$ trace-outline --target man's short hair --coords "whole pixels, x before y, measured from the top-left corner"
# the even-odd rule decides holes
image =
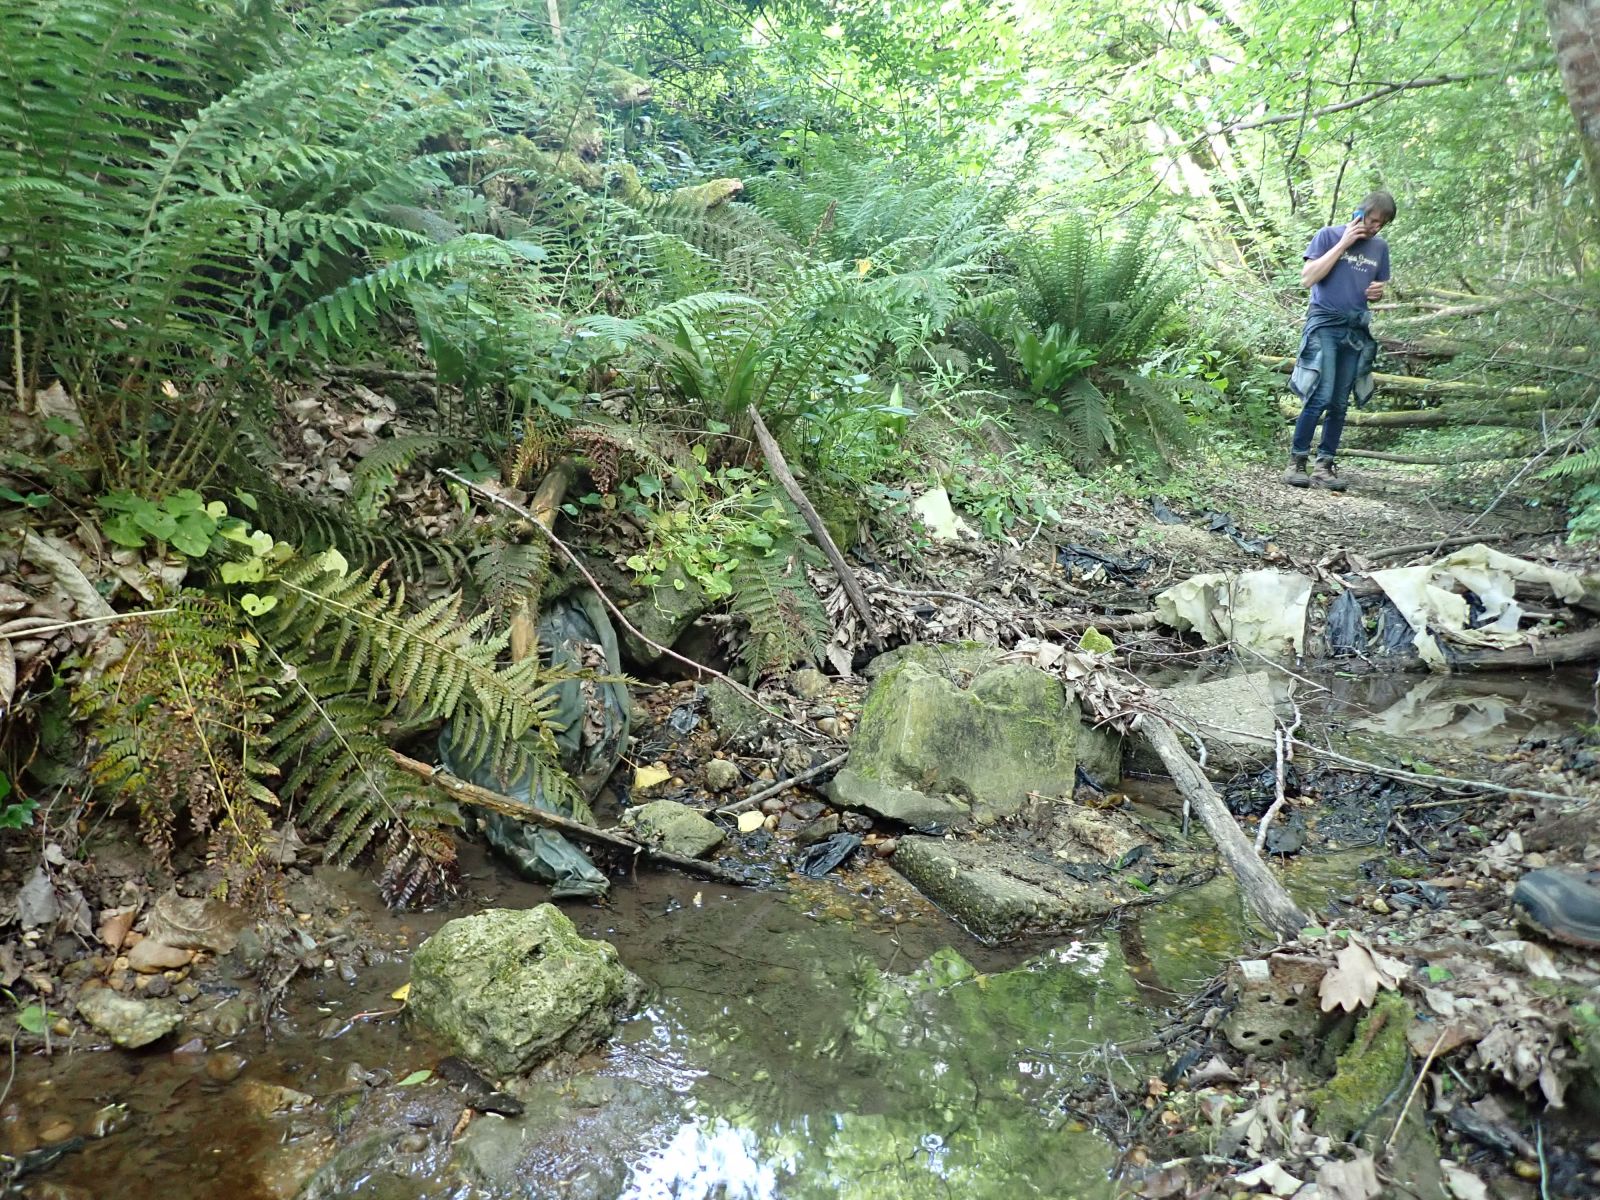
[[[1383,214],[1390,222],[1397,216],[1397,206],[1394,197],[1386,191],[1373,191],[1362,200],[1360,207],[1362,212]]]

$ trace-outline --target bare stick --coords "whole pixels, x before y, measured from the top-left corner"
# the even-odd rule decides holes
[[[84,626],[161,616],[177,612],[177,608],[169,607],[159,609],[130,611],[125,613],[114,613],[64,622],[49,622],[48,618],[38,617],[24,617],[0,624],[0,638],[9,639],[31,638]],[[31,625],[35,621],[46,621],[41,625]]]
[[[780,781],[745,798],[715,810],[718,815],[732,815],[751,808],[772,797],[781,794],[834,768],[841,766],[849,757],[847,751],[784,780]]]
[[[1508,796],[1544,799],[1567,803],[1578,801],[1580,797],[1528,788],[1506,786],[1482,780],[1469,780],[1445,775],[1425,775],[1358,759],[1293,738],[1293,746],[1304,749],[1313,755],[1356,769],[1418,784],[1432,790],[1446,790],[1464,787]],[[1484,797],[1463,797],[1458,803],[1467,803]]]
[[[399,768],[434,785],[461,802],[492,811],[519,821],[543,826],[592,844],[604,845],[671,866],[687,873],[731,884],[747,884],[746,880],[719,865],[675,854],[643,843],[613,830],[602,830],[457,778],[445,771],[391,750],[390,757]]]
[[[1285,938],[1295,937],[1311,922],[1259,857],[1222,800],[1166,722],[1146,712],[1137,718],[1134,727],[1157,753],[1181,793],[1191,802],[1212,838],[1227,869],[1234,876],[1249,907],[1274,931]]]
[[[1000,613],[974,598],[966,595],[947,591],[928,589],[909,589],[897,587],[876,581],[868,581],[866,586],[870,589],[913,598],[923,597],[948,599],[965,603],[972,606],[982,612],[999,617]]]
[[[875,644],[879,641],[872,608],[858,580],[829,534],[823,522],[790,470],[779,446],[756,409],[751,407],[749,413],[757,442],[771,472],[799,510],[807,526],[838,576],[846,595],[862,620],[869,636]]]
[[[1276,768],[1275,779],[1275,798],[1260,821],[1254,844],[1254,851],[1259,855],[1263,852],[1267,836],[1272,822],[1286,803],[1286,795],[1284,783],[1284,734],[1282,730],[1274,730]]]
[[[624,615],[573,551],[525,507],[484,488],[479,484],[447,469],[440,469],[438,473],[454,480],[475,493],[524,517],[550,541],[583,576],[602,603],[621,625],[648,646],[704,675],[708,675],[723,682],[756,707],[814,740],[824,737],[818,731],[799,724],[764,704],[755,693],[722,672],[686,657],[644,635]]]
[[[1498,535],[1473,533],[1440,538],[1433,541],[1404,544],[1361,553],[1361,557],[1369,560],[1397,557],[1419,553],[1436,553],[1442,549],[1482,542],[1502,541],[1512,536],[1517,536],[1516,531],[1509,531]],[[1547,533],[1560,531],[1539,531],[1530,536],[1542,536]]]
[[[1425,1079],[1429,1069],[1450,1030],[1448,1026],[1441,1030],[1427,1055],[1409,1092],[1399,1115],[1384,1144],[1383,1150],[1387,1151],[1394,1141],[1399,1132],[1415,1098]]]

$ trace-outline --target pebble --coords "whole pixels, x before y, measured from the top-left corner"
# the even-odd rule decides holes
[[[1382,914],[1387,914],[1391,912],[1389,904],[1381,897],[1376,897],[1370,902],[1369,906],[1372,911]]]
[[[895,853],[898,843],[897,839],[891,838],[887,838],[880,842],[873,848],[876,855],[881,858],[886,858],[890,857]]]
[[[815,722],[817,729],[822,733],[830,737],[838,739],[843,737],[845,732],[845,725],[836,717],[830,716],[819,719]]]
[[[706,763],[703,769],[704,780],[708,789],[715,792],[725,792],[738,786],[742,778],[742,773],[736,764],[726,759],[712,759]]]
[[[1600,1140],[1590,1144],[1586,1148],[1586,1156],[1593,1162],[1600,1163]]]
[[[773,815],[783,812],[785,807],[785,799],[775,796],[762,801],[761,806],[761,811],[769,815]]]
[[[119,1103],[107,1104],[96,1112],[91,1119],[88,1131],[90,1138],[103,1138],[121,1130],[129,1123],[130,1115],[126,1105]]]
[[[73,1025],[69,1020],[63,1017],[58,1017],[52,1024],[51,1029],[52,1033],[61,1037],[68,1037],[72,1035],[73,1031]]]
[[[49,1145],[66,1141],[74,1135],[75,1129],[73,1122],[68,1118],[59,1114],[51,1114],[42,1118],[39,1129],[39,1138],[42,1143]]]
[[[403,1136],[396,1142],[395,1147],[399,1153],[408,1154],[418,1154],[426,1150],[428,1146],[428,1139],[426,1135],[416,1132],[412,1132]]]
[[[1512,1172],[1520,1178],[1528,1180],[1536,1180],[1542,1178],[1542,1172],[1538,1163],[1522,1160],[1518,1160],[1512,1164]]]
[[[139,982],[142,989],[145,994],[152,997],[162,997],[168,995],[172,989],[172,984],[171,980],[162,975],[141,977]]]
[[[241,1075],[247,1066],[249,1061],[244,1055],[229,1051],[220,1051],[209,1056],[205,1065],[205,1073],[211,1080],[221,1083],[230,1083]]]
[[[126,956],[127,965],[140,974],[155,974],[185,966],[191,961],[191,952],[146,938],[133,947]]]
[[[186,980],[177,984],[174,995],[182,1002],[189,1003],[199,997],[201,988],[191,980]]]

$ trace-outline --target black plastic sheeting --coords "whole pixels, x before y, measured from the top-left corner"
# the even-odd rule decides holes
[[[1362,605],[1353,593],[1345,590],[1331,605],[1327,614],[1324,634],[1330,657],[1346,657],[1364,655],[1366,651],[1367,636]]]
[[[537,628],[542,657],[551,665],[572,669],[601,664],[592,660],[603,657],[603,678],[568,678],[557,685],[555,721],[566,726],[556,737],[563,767],[587,799],[592,799],[615,767],[627,742],[631,719],[631,698],[622,680],[617,638],[608,616],[591,590],[574,589],[546,604]],[[609,882],[584,853],[554,831],[492,813],[485,816],[485,833],[490,845],[527,878],[551,884],[553,898],[603,896],[609,889]],[[472,783],[498,791],[536,807],[572,817],[571,809],[550,800],[527,773],[509,782],[498,775],[487,761],[471,770],[452,762],[453,732],[448,724],[440,735],[440,759],[448,771]]]
[[[863,839],[860,835],[841,831],[809,848],[796,858],[796,866],[800,873],[809,877],[822,877],[842,864],[862,845]]]
[[[1149,554],[1136,559],[1121,557],[1077,544],[1067,544],[1057,551],[1057,565],[1061,567],[1070,581],[1087,582],[1111,581],[1128,582],[1149,570],[1153,560]]]

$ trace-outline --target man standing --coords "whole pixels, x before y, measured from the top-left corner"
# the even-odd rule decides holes
[[[1295,487],[1316,486],[1343,492],[1348,484],[1336,474],[1335,459],[1351,394],[1363,406],[1373,392],[1372,369],[1378,347],[1370,332],[1369,302],[1381,299],[1390,274],[1389,249],[1379,232],[1396,216],[1396,204],[1390,193],[1379,191],[1368,195],[1347,225],[1319,229],[1305,252],[1301,280],[1310,290],[1310,308],[1289,387],[1304,404],[1293,433],[1290,462],[1281,481]],[[1315,466],[1308,474],[1307,466],[1318,421],[1324,426]]]

